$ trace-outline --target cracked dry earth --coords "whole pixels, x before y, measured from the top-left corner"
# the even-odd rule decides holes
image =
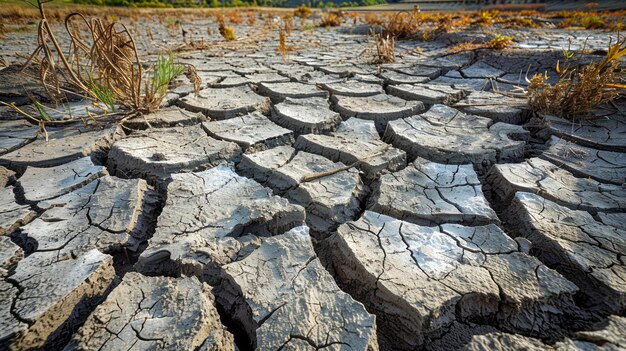
[[[523,32],[515,48],[501,52],[482,51],[448,54],[446,40],[417,43],[400,40],[395,64],[372,65],[356,54],[367,48],[367,36],[339,29],[292,33],[292,40],[317,44],[292,53],[286,62],[275,50],[276,42],[179,54],[181,60],[196,66],[205,83],[197,98],[184,86],[174,87],[160,112],[126,121],[124,128],[106,120],[96,126],[49,127],[49,142],[37,137],[37,128],[5,109],[0,110],[0,350],[98,350],[626,350],[626,119],[617,111],[596,121],[574,122],[548,116],[532,116],[523,99],[498,94],[513,88],[521,71],[551,69],[568,41],[581,46],[587,34],[574,31]],[[0,87],[2,99],[25,102],[9,83]],[[607,34],[596,32],[586,45],[602,50]],[[255,32],[244,25],[243,35]]]

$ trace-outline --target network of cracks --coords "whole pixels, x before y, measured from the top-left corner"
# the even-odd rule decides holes
[[[206,83],[198,96],[183,86],[172,91],[161,111],[120,124],[104,120],[97,127],[80,124],[48,128],[49,142],[37,137],[38,129],[2,109],[0,137],[0,349],[170,350],[412,350],[497,349],[578,350],[613,350],[626,348],[626,206],[626,124],[619,110],[597,121],[573,121],[531,114],[525,100],[512,93],[525,84],[518,71],[532,62],[536,71],[550,67],[560,53],[520,47],[507,53],[406,54],[397,63],[374,66],[350,59],[366,45],[361,36],[328,32],[338,44],[332,53],[302,52],[286,61],[271,49],[249,52],[233,51],[218,59],[199,52],[186,54],[183,61],[194,64]]]

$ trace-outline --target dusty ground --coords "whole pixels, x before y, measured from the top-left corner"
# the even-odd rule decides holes
[[[128,22],[134,32],[140,32],[139,47],[146,58],[165,49],[177,50],[178,60],[195,65],[204,82],[198,98],[181,77],[160,112],[128,121],[123,128],[112,122],[86,128],[81,122],[64,127],[48,127],[49,142],[37,136],[38,129],[4,107],[0,117],[0,349],[173,350],[379,350],[609,350],[626,349],[626,189],[626,130],[622,100],[596,121],[578,122],[532,115],[520,93],[526,73],[553,71],[564,50],[587,49],[599,59],[613,34],[597,31],[550,29],[500,30],[516,39],[512,48],[502,51],[481,50],[452,54],[447,50],[457,42],[490,40],[495,31],[475,30],[445,34],[431,41],[398,41],[395,64],[371,65],[371,45],[365,25],[304,29],[297,22],[287,44],[294,47],[285,60],[278,51],[278,30],[257,24],[235,26],[239,41],[221,41],[213,18],[157,19]],[[8,33],[0,43],[1,57],[8,63],[20,62],[12,53],[33,51],[33,30]],[[37,88],[26,81],[16,81],[14,68],[1,69],[0,98],[27,105],[20,86]]]

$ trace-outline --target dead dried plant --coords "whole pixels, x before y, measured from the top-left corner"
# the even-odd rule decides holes
[[[286,42],[286,37],[287,35],[285,30],[281,28],[279,34],[279,45],[278,50],[283,58],[283,61],[287,61],[288,52]]]
[[[225,25],[224,16],[220,13],[216,13],[215,15],[216,21],[218,25],[218,30],[221,36],[228,41],[232,41],[236,40],[236,37],[235,32],[233,27]]]
[[[497,10],[490,10],[488,11],[481,11],[478,15],[476,19],[474,20],[474,24],[484,27],[488,27],[493,25],[500,20],[498,19],[499,11]]]
[[[376,50],[373,54],[373,58],[372,63],[376,64],[387,63],[391,63],[395,62],[395,38],[387,34],[379,34],[374,31],[374,29],[371,29],[370,32],[372,36]]]
[[[385,22],[384,18],[378,14],[376,13],[367,13],[364,15],[363,22],[371,26],[382,26]]]
[[[624,81],[624,74],[620,69],[620,58],[626,56],[626,39],[609,46],[606,57],[599,63],[592,63],[585,65],[573,65],[566,63],[563,68],[558,61],[555,69],[559,76],[555,84],[550,84],[547,72],[543,74],[536,74],[530,79],[527,94],[530,106],[537,112],[544,114],[549,114],[571,119],[593,117],[593,112],[600,105],[614,101],[620,95],[620,91],[626,88]]]
[[[497,36],[486,43],[486,48],[496,50],[503,50],[509,47],[513,44],[513,41],[511,37],[505,35],[497,34]]]
[[[534,19],[529,17],[525,17],[513,16],[515,17],[510,17],[506,19],[502,22],[502,27],[505,28],[538,28],[539,24],[533,20]]]
[[[264,22],[262,27],[263,31],[270,31],[276,28],[277,27],[275,21],[274,23],[275,16],[271,13],[266,13],[264,17]]]
[[[512,46],[513,44],[513,40],[510,36],[505,36],[498,34],[494,38],[488,41],[484,42],[462,42],[450,47],[447,51],[450,53],[456,53],[466,51],[470,51],[482,49],[503,50]]]
[[[405,38],[417,34],[420,30],[420,26],[424,23],[424,18],[420,11],[419,7],[415,6],[413,10],[409,12],[405,11],[396,13],[383,24],[383,34],[392,36],[396,38]]]
[[[199,84],[193,80],[199,79],[193,67],[176,64],[172,55],[161,55],[149,69],[144,68],[132,35],[123,23],[110,22],[97,18],[88,19],[80,13],[69,14],[65,20],[65,30],[69,37],[69,48],[64,51],[52,30],[43,6],[47,1],[37,0],[36,4],[41,12],[37,35],[38,46],[30,56],[22,68],[21,72],[31,65],[35,65],[39,74],[38,79],[52,100],[58,102],[66,100],[69,94],[79,95],[96,103],[109,112],[122,105],[132,112],[153,112],[159,108],[167,92],[168,85],[176,75],[187,73],[199,91]],[[46,123],[55,122],[46,118],[46,114],[40,111],[40,116],[25,114],[25,117],[39,124],[40,128],[45,130]],[[80,33],[80,28],[85,28],[87,40]],[[21,112],[14,105],[4,103]]]
[[[284,29],[285,33],[286,31],[287,36],[289,36],[292,34],[293,28],[293,16],[291,15],[287,15],[283,17]]]
[[[341,26],[341,25],[343,21],[343,16],[341,12],[327,12],[322,14],[321,22],[320,22],[318,26],[321,27],[334,27]]]
[[[304,4],[301,4],[295,11],[294,9],[293,15],[300,18],[305,19],[311,16],[312,12],[312,10]]]
[[[243,21],[243,19],[239,11],[232,11],[228,13],[229,22],[235,24],[241,24]]]
[[[235,32],[233,27],[220,24],[219,28],[219,32],[223,38],[227,40],[228,41],[233,41],[237,39],[236,36]]]
[[[257,16],[256,18],[256,13],[252,12],[249,12],[247,15],[247,24],[250,26],[252,26],[256,24]]]

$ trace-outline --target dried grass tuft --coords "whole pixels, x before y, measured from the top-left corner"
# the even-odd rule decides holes
[[[284,29],[285,33],[286,31],[287,36],[289,36],[292,34],[293,28],[293,16],[291,15],[287,15],[283,17]]]
[[[88,19],[80,13],[72,13],[65,18],[65,30],[69,37],[69,48],[63,49],[52,30],[43,7],[43,1],[37,1],[41,16],[38,27],[38,46],[30,56],[20,71],[24,72],[30,65],[35,65],[39,74],[38,79],[52,100],[58,103],[67,100],[68,95],[79,95],[96,103],[102,108],[110,112],[117,106],[124,106],[132,112],[152,112],[158,110],[166,94],[171,80],[178,75],[188,72],[198,91],[200,86],[198,74],[193,77],[195,69],[175,63],[172,55],[161,55],[150,68],[145,69],[138,53],[133,36],[123,23],[111,22],[97,18]],[[41,108],[39,117],[24,113],[13,105],[9,105],[29,119],[39,124],[41,129],[45,130],[45,124],[50,122]]]
[[[530,80],[527,92],[529,103],[534,111],[544,114],[549,114],[570,119],[592,117],[595,109],[600,105],[611,102],[620,96],[620,90],[626,89],[624,82],[624,73],[620,71],[620,58],[626,55],[626,39],[610,46],[606,56],[602,62],[573,67],[566,64],[563,69],[557,61],[556,70],[559,75],[556,84],[549,84],[547,73],[534,75]]]
[[[223,21],[219,22],[218,20],[218,29],[221,36],[228,41],[233,41],[237,39],[236,35],[235,34],[234,28],[230,26],[226,26]]]
[[[341,26],[341,25],[343,21],[343,16],[341,12],[328,12],[322,14],[322,18],[320,24],[317,26],[322,27],[334,27]]]
[[[447,49],[447,51],[451,53],[456,53],[466,51],[470,51],[482,49],[503,50],[512,46],[513,42],[512,38],[508,36],[504,36],[500,34],[496,34],[498,35],[491,40],[486,42],[466,42],[457,44]]]
[[[391,63],[395,62],[395,38],[387,34],[380,34],[376,33],[372,28],[370,32],[371,33],[376,49],[372,63],[376,64],[387,63]]]
[[[509,47],[513,44],[512,38],[509,36],[504,36],[500,34],[497,34],[497,36],[486,43],[486,48],[496,50],[501,50],[505,49]]]
[[[420,27],[424,22],[424,16],[420,13],[419,7],[415,6],[413,10],[410,12],[405,11],[396,13],[387,21],[383,25],[383,34],[395,37],[396,38],[405,38],[416,34],[420,31]]]
[[[249,12],[247,16],[247,24],[250,26],[252,26],[256,24],[257,17],[255,12]]]
[[[288,52],[286,42],[286,37],[287,35],[285,31],[281,27],[279,34],[279,45],[278,50],[283,58],[283,61],[286,61],[287,59]]]
[[[294,9],[293,15],[300,18],[305,19],[311,16],[312,12],[312,11],[309,7],[304,4],[301,4],[295,11]]]

